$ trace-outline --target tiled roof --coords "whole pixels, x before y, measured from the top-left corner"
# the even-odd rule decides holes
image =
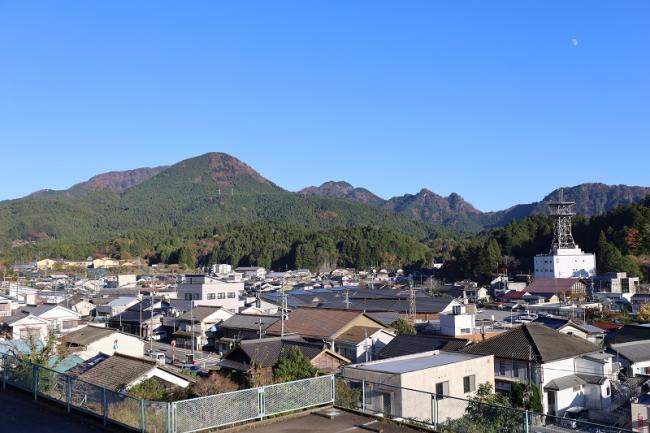
[[[392,339],[379,353],[379,358],[389,358],[437,350],[454,351],[466,346],[469,342],[466,340],[459,340],[451,337],[427,335],[413,335],[401,334]]]
[[[572,335],[568,335],[536,323],[529,323],[501,334],[462,349],[461,352],[490,355],[497,357],[524,360],[533,360],[540,363],[544,363],[599,351],[597,346],[581,338]]]
[[[98,340],[116,333],[114,329],[103,328],[92,326],[86,326],[82,328],[67,334],[62,338],[63,342],[80,346],[86,346]]]
[[[356,345],[382,328],[378,326],[374,327],[355,326],[350,328],[338,336],[335,340],[337,342],[344,342],[351,343]]]
[[[183,314],[178,318],[181,320],[189,320],[193,319],[195,322],[204,320],[211,315],[222,308],[218,306],[197,306],[192,309],[192,311],[188,311]]]
[[[574,278],[539,278],[534,280],[531,284],[526,287],[526,291],[531,294],[546,293],[558,293],[567,292],[576,284],[585,284],[581,280]]]
[[[552,380],[544,386],[544,390],[551,390],[558,391],[571,388],[575,386],[581,386],[586,384],[587,382],[583,379],[577,375],[573,374],[557,378]]]
[[[236,314],[221,323],[220,327],[223,328],[230,329],[259,330],[260,320],[263,330],[267,329],[280,319],[280,316],[259,315],[249,314],[251,315],[241,314]]]
[[[613,344],[610,345],[610,349],[632,362],[642,362],[650,360],[650,340],[643,340],[639,341],[632,341],[623,343]]]
[[[128,385],[149,372],[156,367],[155,361],[141,358],[131,357],[117,353],[112,356],[108,357],[79,376],[80,379],[90,383],[116,391],[124,390]]]
[[[324,338],[330,338],[353,320],[363,314],[357,311],[308,308],[297,309],[290,313],[288,318],[284,323],[284,329],[285,333],[295,334],[307,337]],[[279,335],[281,331],[281,323],[278,321],[267,329],[267,334],[272,335]],[[377,327],[383,326],[377,322]]]
[[[311,360],[321,353],[325,350],[324,345],[319,343],[310,343],[297,336],[290,337],[278,337],[253,340],[244,340],[234,349],[224,356],[224,366],[235,365],[231,363],[236,362],[248,368],[255,366],[259,368],[274,367],[280,359],[284,358],[292,347],[297,347],[305,357]]]
[[[628,324],[619,329],[615,331],[610,332],[606,337],[606,342],[609,344],[621,343],[633,341],[650,340],[650,328],[638,325],[630,325]]]

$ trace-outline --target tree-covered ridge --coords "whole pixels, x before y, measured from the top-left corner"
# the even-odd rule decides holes
[[[309,197],[283,190],[237,159],[224,154],[208,154],[180,162],[120,193],[105,190],[76,194],[65,192],[54,192],[0,203],[0,248],[10,248],[11,244],[47,240],[58,240],[70,242],[91,242],[119,237],[131,232],[176,230],[227,224],[234,222],[243,224],[258,221],[277,221],[306,227],[316,230],[334,227],[371,226],[383,226],[420,238],[435,232],[437,228],[429,224],[419,223],[389,211],[378,209],[372,206],[330,197]]]
[[[623,271],[636,276],[642,276],[648,281],[650,270],[650,196],[646,196],[640,203],[620,206],[604,214],[591,217],[575,217],[573,225],[574,239],[584,251],[596,253],[598,272]],[[475,238],[456,245],[452,253],[453,259],[447,262],[446,269],[447,275],[452,278],[470,276],[485,280],[489,275],[491,265],[492,273],[496,272],[496,261],[501,266],[507,266],[510,272],[531,273],[533,257],[537,254],[549,252],[553,235],[553,219],[545,215],[538,214],[527,217],[520,221],[512,221],[504,227],[488,232],[484,232]]]

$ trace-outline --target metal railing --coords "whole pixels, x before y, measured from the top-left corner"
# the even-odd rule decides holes
[[[576,420],[548,415],[511,407],[487,404],[472,400],[459,398],[385,384],[337,376],[336,387],[335,406],[375,416],[379,416],[433,430],[443,433],[564,433],[575,432],[598,433],[633,433],[633,430],[611,425],[600,424],[580,419]]]
[[[334,375],[329,375],[226,393],[172,402],[140,400],[118,392],[89,383],[71,375],[63,373],[7,355],[0,357],[3,390],[8,385],[27,391],[36,399],[45,398],[65,406],[68,412],[74,409],[103,420],[104,424],[113,423],[141,433],[188,433],[246,422],[280,414],[334,403]]]

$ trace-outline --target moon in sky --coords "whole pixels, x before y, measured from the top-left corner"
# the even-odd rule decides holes
[[[578,46],[578,42],[579,43],[577,39],[575,38],[573,38],[571,39],[571,43],[574,47]]]

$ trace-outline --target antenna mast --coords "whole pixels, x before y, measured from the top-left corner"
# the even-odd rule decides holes
[[[560,188],[559,196],[559,200],[554,202],[549,202],[548,204],[551,209],[551,216],[555,219],[554,228],[554,236],[551,248],[551,253],[559,249],[575,249],[576,245],[571,232],[571,224],[572,218],[575,214],[573,207],[576,202],[565,201],[563,195],[563,190]]]

